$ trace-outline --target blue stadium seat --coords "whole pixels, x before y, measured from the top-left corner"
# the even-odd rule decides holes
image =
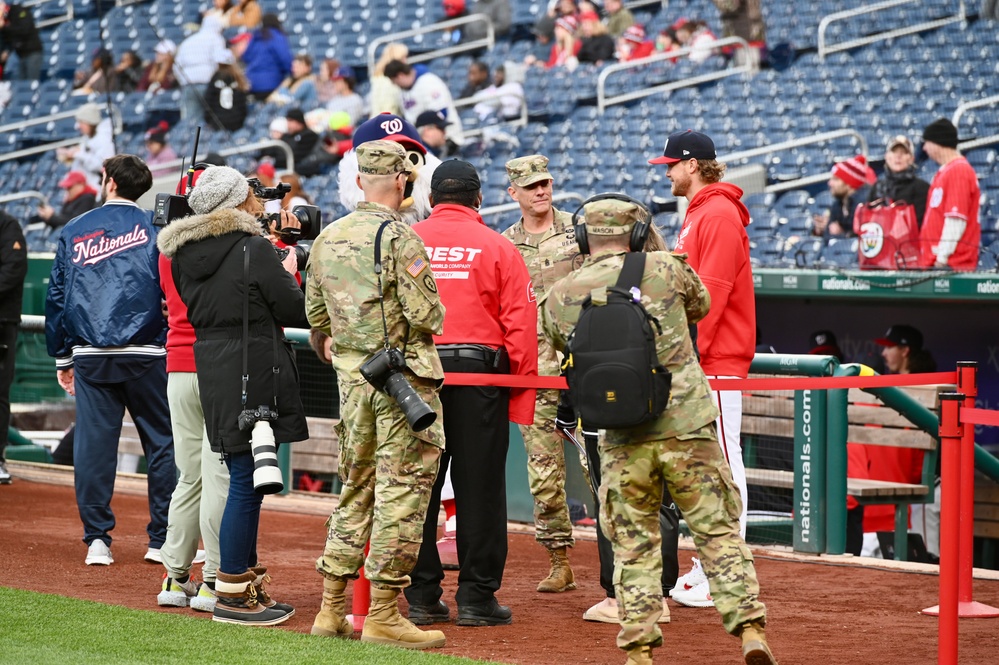
[[[857,263],[858,242],[857,238],[840,238],[834,237],[828,239],[826,246],[821,255],[822,261],[833,266],[845,268],[855,267]]]

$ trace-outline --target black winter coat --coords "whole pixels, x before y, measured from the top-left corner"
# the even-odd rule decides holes
[[[172,259],[175,282],[197,336],[194,349],[201,400],[212,450],[228,454],[250,451],[250,431],[240,431],[237,422],[240,411],[264,405],[276,408],[280,418],[271,423],[277,443],[308,439],[308,431],[300,394],[299,376],[292,349],[279,326],[308,327],[304,307],[304,294],[292,276],[284,270],[272,244],[260,235],[260,226],[253,216],[231,208],[177,220],[159,233],[158,244],[163,254]],[[249,253],[249,288],[248,396],[245,408],[241,403],[242,329],[244,298],[244,251]]]
[[[19,322],[21,317],[23,289],[28,266],[26,242],[19,221],[7,213],[0,211],[0,322]]]
[[[922,227],[923,219],[925,213],[930,184],[918,177],[902,178],[890,178],[885,174],[872,186],[867,202],[872,202],[878,199],[887,199],[893,202],[902,201],[913,204],[916,217],[917,226]]]

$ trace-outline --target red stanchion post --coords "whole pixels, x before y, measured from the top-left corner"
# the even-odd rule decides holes
[[[941,500],[939,606],[923,610],[923,614],[938,614],[938,665],[957,665],[958,645],[958,606],[959,528],[960,518],[959,505],[960,461],[962,430],[960,419],[960,410],[964,395],[960,393],[944,393],[940,395],[941,403],[940,434],[941,453],[942,495]]]
[[[352,613],[345,617],[347,621],[351,622],[355,632],[360,633],[363,629],[364,624],[370,605],[370,582],[366,577],[363,565],[359,571],[359,578],[354,582],[352,592]],[[365,558],[370,550],[370,541],[365,547]]]
[[[974,453],[974,424],[963,424],[963,434],[961,442],[960,475],[960,506],[958,612],[960,618],[990,618],[999,617],[999,609],[973,601],[974,511],[974,480],[975,476]],[[966,396],[962,407],[966,409],[974,409],[977,395],[977,361],[962,361],[957,363],[958,391]]]

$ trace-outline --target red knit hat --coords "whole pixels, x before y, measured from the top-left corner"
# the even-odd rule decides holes
[[[876,179],[876,175],[871,168],[867,165],[866,158],[862,155],[858,155],[854,157],[835,164],[832,170],[832,176],[837,177],[852,189],[857,190],[867,184],[873,183]]]

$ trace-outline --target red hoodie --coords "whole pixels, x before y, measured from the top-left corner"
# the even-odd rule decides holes
[[[166,347],[167,353],[167,372],[196,372],[193,345],[196,340],[195,330],[188,319],[186,304],[181,300],[173,279],[171,261],[161,253],[159,257],[159,270],[161,287],[166,299],[168,314],[168,327]]]
[[[702,368],[707,375],[746,377],[755,351],[755,336],[756,324],[754,287],[750,264],[749,243],[745,227],[751,222],[748,210],[741,200],[743,192],[738,186],[727,183],[717,183],[706,186],[696,194],[690,202],[677,244],[674,252],[688,254],[688,261],[711,295],[711,306],[708,315],[698,323],[698,346]]]

